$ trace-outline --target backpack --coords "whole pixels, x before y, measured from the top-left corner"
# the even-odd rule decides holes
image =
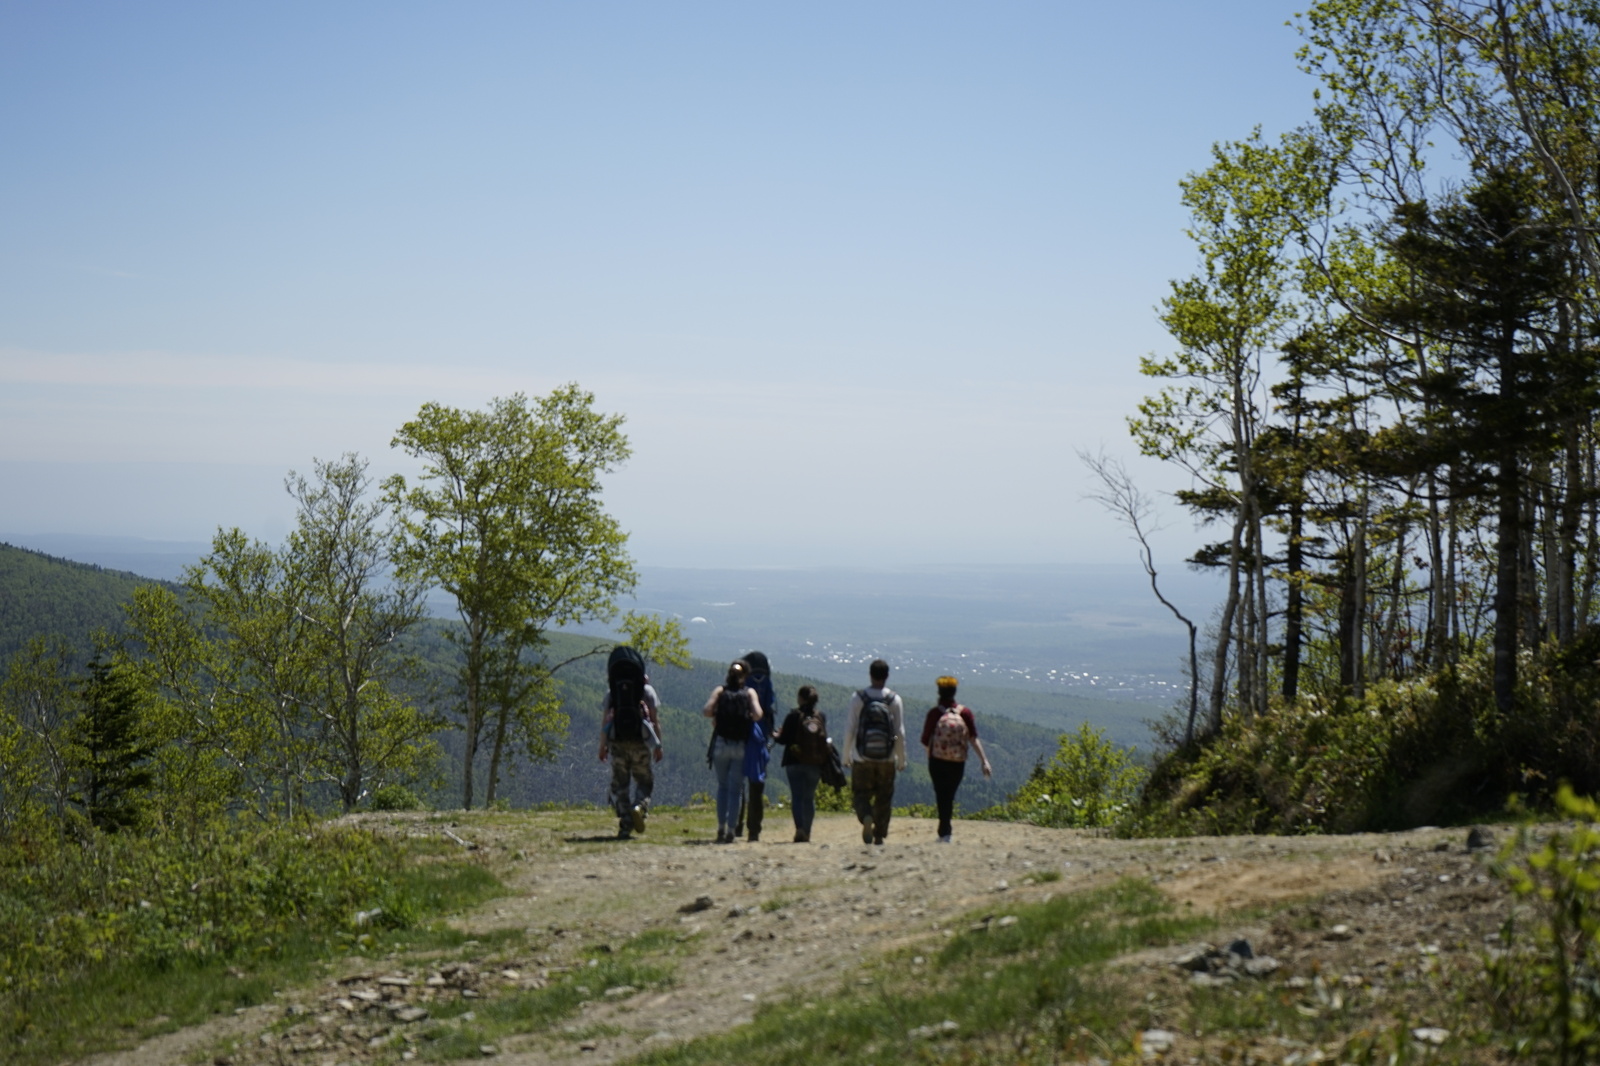
[[[614,648],[608,661],[607,670],[612,712],[611,736],[614,741],[643,741],[645,737],[644,727],[645,701],[645,663],[639,652],[629,646],[623,645]]]
[[[715,710],[714,723],[714,735],[733,741],[745,741],[750,737],[750,725],[749,688],[728,689],[724,687]]]
[[[945,709],[936,722],[931,739],[929,751],[931,757],[953,762],[964,762],[967,757],[968,738],[969,730],[961,714],[963,708],[959,703]]]
[[[892,757],[894,749],[894,729],[890,704],[894,697],[891,691],[885,688],[881,697],[870,697],[865,689],[859,692],[861,707],[859,712],[855,747],[857,755],[865,759],[882,761]]]
[[[798,738],[795,744],[796,759],[800,764],[820,766],[829,761],[829,740],[827,734],[825,717],[819,713],[806,714],[802,713],[799,720]]]

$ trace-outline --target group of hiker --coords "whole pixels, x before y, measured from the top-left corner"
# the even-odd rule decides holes
[[[841,748],[833,741],[814,686],[801,686],[796,705],[774,732],[776,697],[766,654],[756,651],[730,662],[724,682],[713,689],[701,712],[713,722],[707,760],[714,777],[718,844],[733,844],[748,830],[748,841],[759,841],[764,819],[766,775],[772,746],[783,748],[781,764],[790,787],[795,844],[809,842],[815,816],[817,788],[823,783],[842,788],[848,781],[864,845],[883,845],[888,834],[896,776],[908,767],[904,704],[900,696],[887,687],[890,666],[880,658],[869,664],[869,685],[853,693]],[[663,757],[657,695],[648,678],[642,657],[632,647],[618,646],[608,662],[608,689],[603,699],[599,760],[612,762],[610,801],[619,818],[618,837],[624,840],[645,828],[654,780],[653,764]],[[957,701],[958,678],[945,676],[937,678],[938,701],[925,715],[920,741],[928,752],[928,770],[936,797],[938,842],[951,843],[955,795],[964,777],[969,750],[977,755],[985,778],[993,774],[971,710]]]

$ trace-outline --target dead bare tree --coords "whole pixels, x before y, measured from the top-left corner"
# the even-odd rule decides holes
[[[1156,598],[1188,629],[1190,686],[1189,704],[1184,743],[1186,748],[1192,746],[1198,707],[1199,676],[1197,646],[1197,626],[1161,593],[1148,535],[1160,529],[1149,525],[1152,502],[1135,483],[1120,460],[1109,457],[1102,450],[1096,453],[1078,450],[1078,457],[1096,477],[1100,488],[1085,495],[1100,504],[1130,529],[1139,547],[1139,556]]]

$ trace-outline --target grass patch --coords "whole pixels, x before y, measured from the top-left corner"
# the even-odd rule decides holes
[[[802,1005],[777,1004],[761,1009],[750,1026],[647,1054],[638,1061],[656,1066],[713,1062],[777,1064],[967,1061],[1069,1061],[1131,1048],[1135,1019],[1118,984],[1096,965],[1132,948],[1184,940],[1213,925],[1210,919],[1177,917],[1163,895],[1143,881],[1126,881],[1108,888],[1034,904],[1008,907],[976,918],[932,957],[902,952],[840,992]]]

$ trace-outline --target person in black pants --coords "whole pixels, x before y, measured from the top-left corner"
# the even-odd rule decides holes
[[[954,798],[963,778],[969,748],[978,753],[984,778],[992,777],[992,768],[977,734],[975,718],[971,710],[955,700],[959,679],[947,675],[937,679],[938,703],[927,712],[920,741],[929,751],[929,774],[935,793],[938,816],[938,840],[942,843],[952,842]]]

